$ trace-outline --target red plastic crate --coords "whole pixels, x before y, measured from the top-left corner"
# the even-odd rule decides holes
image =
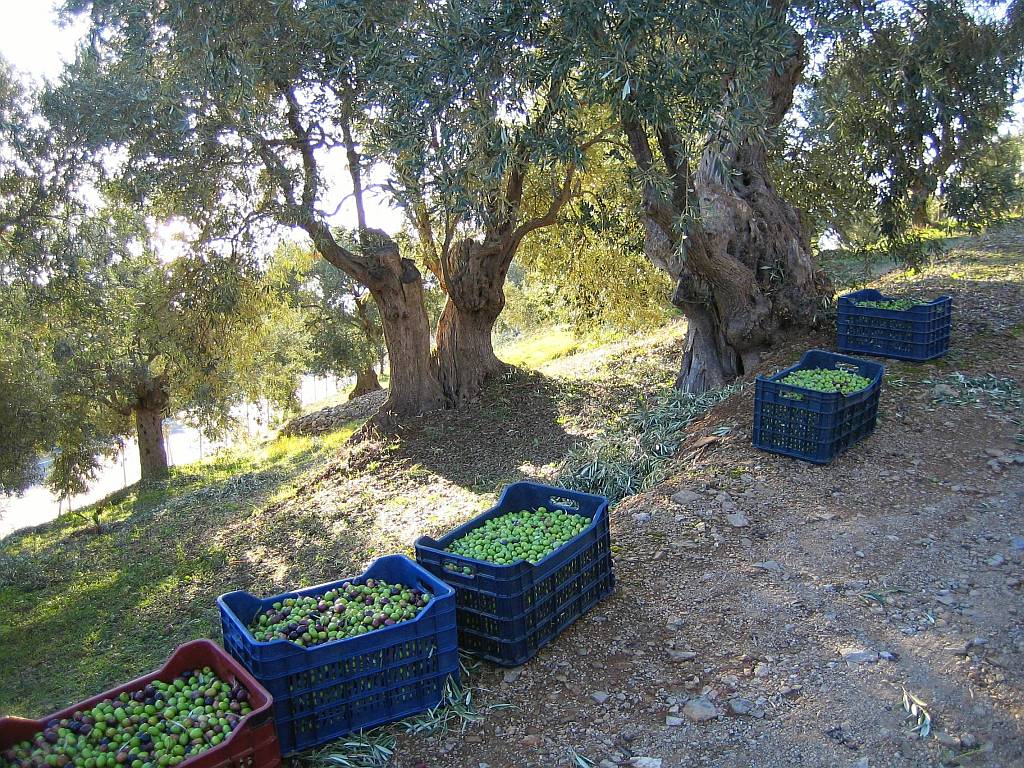
[[[77,710],[93,707],[105,699],[112,699],[124,692],[132,692],[155,680],[168,682],[187,669],[209,667],[225,682],[239,681],[249,692],[249,701],[253,711],[241,719],[234,731],[219,745],[182,761],[176,768],[274,768],[282,762],[272,714],[273,699],[263,687],[237,662],[212,641],[203,639],[180,645],[161,668],[151,673],[37,720],[15,717],[0,718],[0,751],[20,742],[31,739],[37,732],[44,730],[48,721],[70,717]]]

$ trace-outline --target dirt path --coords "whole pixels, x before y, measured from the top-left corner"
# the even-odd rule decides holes
[[[486,700],[512,703],[517,710],[494,712],[464,735],[400,740],[395,766],[490,768],[573,765],[570,748],[597,765],[648,768],[686,766],[901,766],[980,765],[1005,768],[1024,765],[1024,450],[1017,442],[1019,407],[1006,409],[990,396],[962,406],[967,390],[950,378],[950,370],[1024,380],[1024,290],[1018,265],[968,257],[914,281],[914,291],[953,291],[958,306],[955,347],[944,362],[923,365],[889,364],[878,429],[870,439],[825,469],[757,451],[749,445],[753,387],[724,403],[692,430],[695,438],[731,423],[730,435],[681,462],[679,477],[617,506],[612,515],[618,591],[521,670],[487,668],[475,682],[490,690]],[[903,704],[904,689],[925,702],[932,733],[924,740],[911,730]],[[825,336],[800,340],[775,352],[764,368],[775,370],[810,346],[830,346]]]

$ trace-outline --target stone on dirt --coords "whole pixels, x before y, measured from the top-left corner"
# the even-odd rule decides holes
[[[717,718],[719,714],[717,707],[707,699],[703,697],[697,697],[687,702],[683,709],[683,714],[692,721],[697,723],[704,722]]]
[[[735,698],[728,701],[729,711],[734,715],[741,716],[749,714],[754,707],[754,703],[748,699],[742,698]]]
[[[749,519],[743,512],[735,512],[727,515],[726,519],[730,526],[737,528],[749,527],[750,523]]]
[[[879,657],[878,653],[872,650],[866,649],[860,646],[843,646],[839,652],[842,657],[848,664],[873,663],[877,661]]]
[[[687,505],[703,499],[701,495],[687,489],[681,489],[672,495],[672,500],[681,505]]]

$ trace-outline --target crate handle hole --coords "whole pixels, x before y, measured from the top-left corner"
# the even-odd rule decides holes
[[[560,506],[564,508],[578,510],[580,507],[579,502],[574,499],[555,496],[549,497],[549,503],[554,506]]]
[[[793,391],[781,391],[781,397],[792,400],[802,401],[804,397],[801,393]]]
[[[446,560],[441,564],[445,571],[468,578],[473,578],[476,574],[476,568],[470,565],[449,560]]]

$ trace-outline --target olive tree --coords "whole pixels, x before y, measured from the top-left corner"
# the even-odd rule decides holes
[[[788,155],[804,167],[786,185],[810,206],[817,229],[832,228],[841,235],[867,218],[876,222],[879,237],[899,239],[911,228],[929,224],[929,203],[948,185],[957,185],[956,178],[990,145],[1013,106],[1021,68],[1021,10],[997,14],[998,3],[937,0],[917,2],[865,4],[854,25],[839,27],[819,37],[816,51],[821,64],[808,83]]]
[[[38,462],[51,438],[55,410],[52,406],[50,369],[45,350],[40,343],[30,297],[21,289],[8,284],[0,294],[0,494],[19,493],[40,479]]]
[[[796,210],[779,193],[771,180],[766,143],[789,109],[806,60],[805,45],[786,2],[659,2],[631,0],[596,5],[579,1],[559,7],[558,28],[567,55],[581,63],[581,77],[589,92],[608,106],[626,142],[640,196],[647,257],[670,275],[675,285],[672,302],[686,315],[689,328],[676,386],[692,393],[714,388],[751,369],[782,328],[815,323],[830,292],[827,281],[814,265],[808,240]]]
[[[38,289],[42,323],[39,333],[47,342],[52,363],[53,397],[58,409],[75,417],[58,425],[51,444],[57,449],[51,483],[73,492],[96,469],[98,458],[130,435],[136,437],[143,479],[166,477],[168,466],[162,424],[166,416],[183,415],[214,434],[231,424],[230,409],[253,397],[268,396],[284,404],[292,399],[303,364],[303,348],[281,343],[278,330],[287,326],[276,297],[249,263],[204,252],[187,253],[167,262],[152,250],[147,225],[132,211],[109,205],[80,222],[72,238],[76,246]]]
[[[999,136],[979,148],[969,156],[958,160],[942,187],[942,203],[944,211],[962,225],[970,227],[985,226],[1019,209],[1024,202],[1024,135]]]
[[[430,336],[420,272],[393,239],[366,219],[364,168],[375,159],[363,157],[359,130],[372,93],[402,58],[384,33],[403,23],[411,7],[403,2],[292,3],[196,0],[68,0],[67,13],[89,13],[89,40],[46,101],[49,118],[76,142],[97,152],[108,149],[117,182],[131,195],[158,210],[187,218],[206,239],[241,244],[281,225],[301,231],[320,256],[366,289],[376,302],[391,364],[388,401],[372,423],[389,427],[397,416],[422,413],[443,405],[442,392],[430,360]],[[341,154],[347,158],[348,184],[355,207],[358,248],[350,248],[336,237],[331,221],[343,188],[329,172]]]
[[[66,222],[79,211],[78,200],[63,194],[72,168],[48,151],[46,138],[33,108],[35,94],[19,80],[5,61],[0,57],[0,493],[18,493],[39,479],[39,460],[51,444],[55,420],[65,415],[53,406],[51,361],[40,331],[40,309],[37,282],[66,243],[64,236]]]
[[[378,152],[390,165],[389,189],[409,217],[424,262],[447,297],[437,324],[435,357],[439,382],[450,405],[476,397],[485,380],[506,366],[494,355],[492,332],[505,303],[504,286],[511,263],[530,234],[553,228],[574,192],[588,150],[602,140],[600,127],[588,131],[571,62],[561,57],[550,36],[530,25],[530,4],[475,0],[465,3],[422,3],[409,23],[395,35],[404,63],[375,93],[375,119],[369,132]]]

